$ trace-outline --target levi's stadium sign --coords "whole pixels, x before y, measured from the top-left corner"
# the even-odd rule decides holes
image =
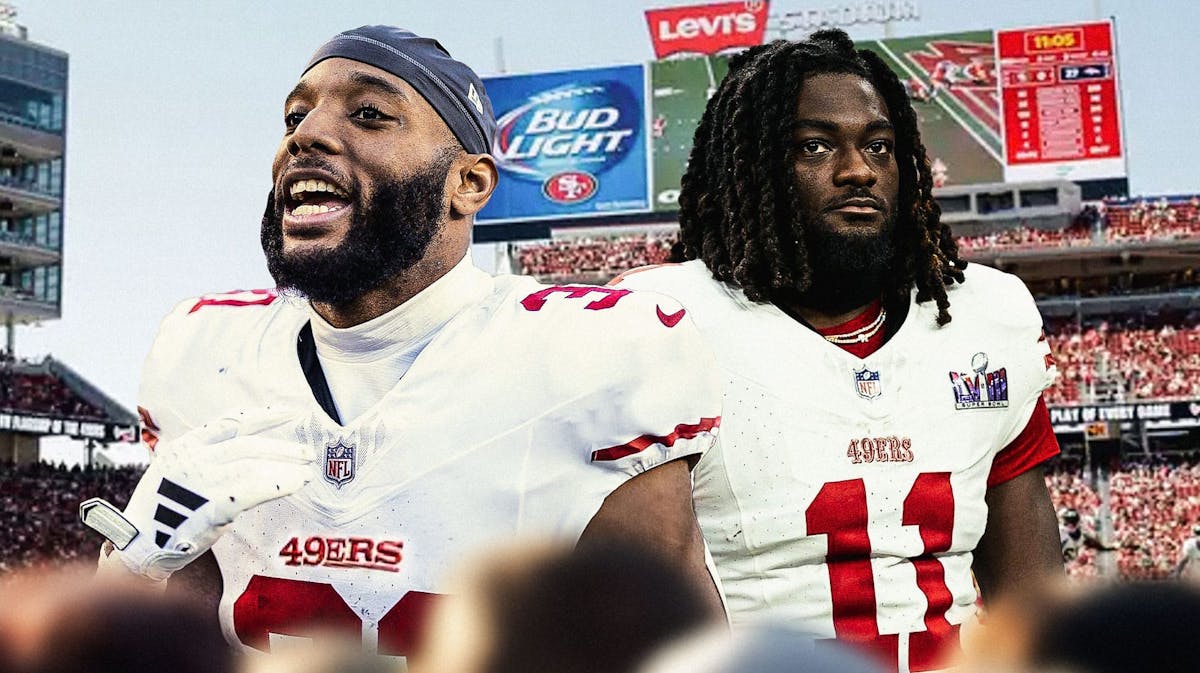
[[[768,12],[768,0],[742,0],[744,1],[647,10],[645,14],[657,59],[661,59],[674,54],[714,54],[726,50],[743,48],[762,44],[767,24]]]

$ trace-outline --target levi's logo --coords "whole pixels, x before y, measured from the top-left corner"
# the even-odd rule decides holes
[[[657,9],[645,11],[657,59],[676,53],[713,54],[727,49],[753,46],[762,43],[767,21],[767,2],[763,0],[746,0],[742,2],[730,2],[693,6]]]
[[[403,542],[396,540],[378,540],[362,537],[347,537],[343,538],[314,536],[309,537],[302,542],[298,537],[293,536],[279,552],[279,556],[286,558],[285,566],[320,566],[340,568],[359,568],[397,572],[402,559]]]

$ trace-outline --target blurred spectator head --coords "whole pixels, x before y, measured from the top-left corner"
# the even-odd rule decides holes
[[[340,639],[333,634],[322,634],[319,646],[309,642],[290,648],[275,648],[270,656],[247,657],[241,663],[238,673],[405,673],[404,665],[391,657],[382,657],[364,652],[360,641]]]
[[[509,673],[528,670],[540,673],[623,673],[634,670],[650,652],[666,641],[707,623],[709,611],[697,588],[669,562],[641,548],[615,543],[575,550],[558,546],[524,545],[496,552],[469,566],[459,577],[455,592],[437,605],[421,652],[412,659],[412,670],[424,673]]]
[[[163,597],[157,590],[140,583],[95,582],[81,572],[64,572],[30,574],[5,584],[0,594],[3,605],[21,605],[20,617],[0,622],[0,634],[6,634],[11,657],[5,661],[13,670],[40,673],[225,673],[234,671],[234,659],[214,615],[183,599]]]
[[[652,658],[639,673],[881,673],[883,669],[870,660],[832,640],[815,641],[811,636],[786,628],[765,625],[736,631],[732,635],[723,628],[707,630],[677,641]]]
[[[1081,673],[1128,673],[1134,671],[1153,671],[1157,673],[1195,672],[1200,665],[1200,590],[1177,582],[1119,584],[1088,592],[1045,613],[1031,642],[1030,661],[1035,667],[1072,670]]]

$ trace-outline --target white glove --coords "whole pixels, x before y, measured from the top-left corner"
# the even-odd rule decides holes
[[[141,478],[123,513],[102,498],[92,498],[79,505],[82,522],[107,537],[117,549],[113,552],[132,572],[160,582],[207,551],[240,513],[265,502],[293,494],[316,477],[316,457],[309,445],[260,435],[297,419],[269,409],[212,422],[171,441],[160,441],[155,448],[155,457]]]

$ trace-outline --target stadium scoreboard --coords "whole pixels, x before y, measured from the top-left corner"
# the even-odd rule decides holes
[[[1005,180],[1024,181],[1053,178],[1088,179],[1124,176],[1116,65],[1111,22],[1099,22],[1046,28],[998,31],[996,42],[1006,153]]]

